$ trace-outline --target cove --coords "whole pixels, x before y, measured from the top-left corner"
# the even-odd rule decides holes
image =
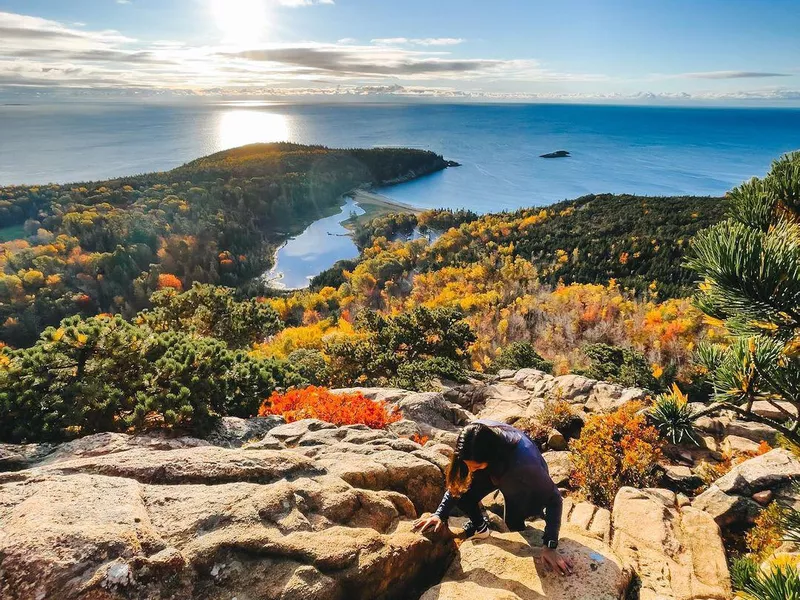
[[[330,267],[339,260],[356,258],[359,254],[358,250],[349,233],[342,223],[353,213],[360,215],[366,212],[351,198],[347,198],[345,203],[337,214],[315,221],[301,234],[287,241],[276,253],[275,265],[263,276],[271,287],[285,289],[298,289],[307,287],[311,278]]]

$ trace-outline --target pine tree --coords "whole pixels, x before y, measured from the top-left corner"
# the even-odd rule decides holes
[[[693,240],[687,266],[702,277],[696,304],[708,317],[722,322],[732,337],[729,347],[703,346],[697,351],[701,364],[706,367],[715,390],[715,404],[700,414],[723,408],[732,410],[744,418],[768,424],[794,441],[800,441],[800,420],[796,416],[800,406],[800,151],[785,156],[773,163],[770,173],[763,179],[754,178],[729,192],[729,219],[699,233]],[[786,416],[787,422],[783,423],[752,413],[755,401],[766,401]]]

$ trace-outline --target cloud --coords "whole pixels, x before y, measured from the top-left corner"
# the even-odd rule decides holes
[[[373,44],[384,45],[405,45],[407,44],[425,46],[448,46],[461,44],[466,41],[462,38],[450,38],[446,37],[440,38],[415,38],[411,39],[403,37],[397,37],[393,38],[378,38],[370,40]]]
[[[486,59],[453,59],[428,56],[412,52],[388,48],[346,47],[316,45],[312,46],[280,47],[265,48],[222,54],[227,58],[242,59],[246,61],[276,63],[332,74],[349,75],[380,75],[401,77],[476,72],[491,70],[512,62]]]
[[[37,17],[5,12],[0,12],[0,37],[4,42],[2,49],[12,49],[21,45],[25,48],[30,48],[38,45],[48,48],[81,46],[86,47],[106,46],[112,44],[121,44],[136,41],[113,30],[96,31],[92,32],[81,29],[67,27],[58,22]]]
[[[770,78],[777,77],[786,77],[791,75],[787,73],[743,71],[714,71],[708,72],[685,73],[678,76],[679,77],[693,79],[709,79],[713,80],[726,79]]]
[[[116,0],[116,3],[122,5],[126,5],[131,4],[131,0]]]
[[[500,101],[681,102],[733,101],[748,102],[771,101],[776,103],[800,101],[800,91],[787,89],[713,92],[726,84],[712,80],[764,79],[784,77],[782,73],[767,71],[718,71],[649,76],[638,80],[613,79],[602,74],[558,72],[533,59],[504,59],[465,55],[466,49],[454,57],[449,48],[466,41],[460,38],[376,38],[368,43],[345,37],[334,43],[265,44],[252,48],[228,45],[197,45],[177,40],[140,41],[113,30],[91,30],[85,26],[0,11],[0,88],[7,93],[9,89],[37,90],[37,94],[59,89],[66,93],[85,94],[88,89],[104,95],[237,95],[314,96],[354,98],[420,98]],[[663,90],[666,80],[673,86],[677,81],[708,80],[711,90],[689,94],[660,92],[596,93],[602,81],[608,89],[613,83],[633,90],[638,82]],[[318,0],[268,0],[274,4],[301,6],[332,3]]]

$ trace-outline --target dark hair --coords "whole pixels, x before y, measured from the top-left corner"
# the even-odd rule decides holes
[[[471,482],[471,475],[465,461],[472,461],[493,464],[506,459],[509,453],[513,450],[514,444],[495,432],[491,426],[481,423],[471,423],[463,428],[458,437],[455,451],[446,474],[447,487],[451,494],[459,496],[469,489]]]

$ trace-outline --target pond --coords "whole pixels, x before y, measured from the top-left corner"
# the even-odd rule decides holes
[[[272,287],[286,289],[297,289],[307,287],[311,278],[330,267],[338,260],[355,258],[360,254],[348,231],[341,223],[353,213],[360,215],[365,213],[352,198],[348,198],[339,213],[319,220],[310,225],[302,234],[289,240],[278,250],[274,267],[265,274],[265,279]]]

